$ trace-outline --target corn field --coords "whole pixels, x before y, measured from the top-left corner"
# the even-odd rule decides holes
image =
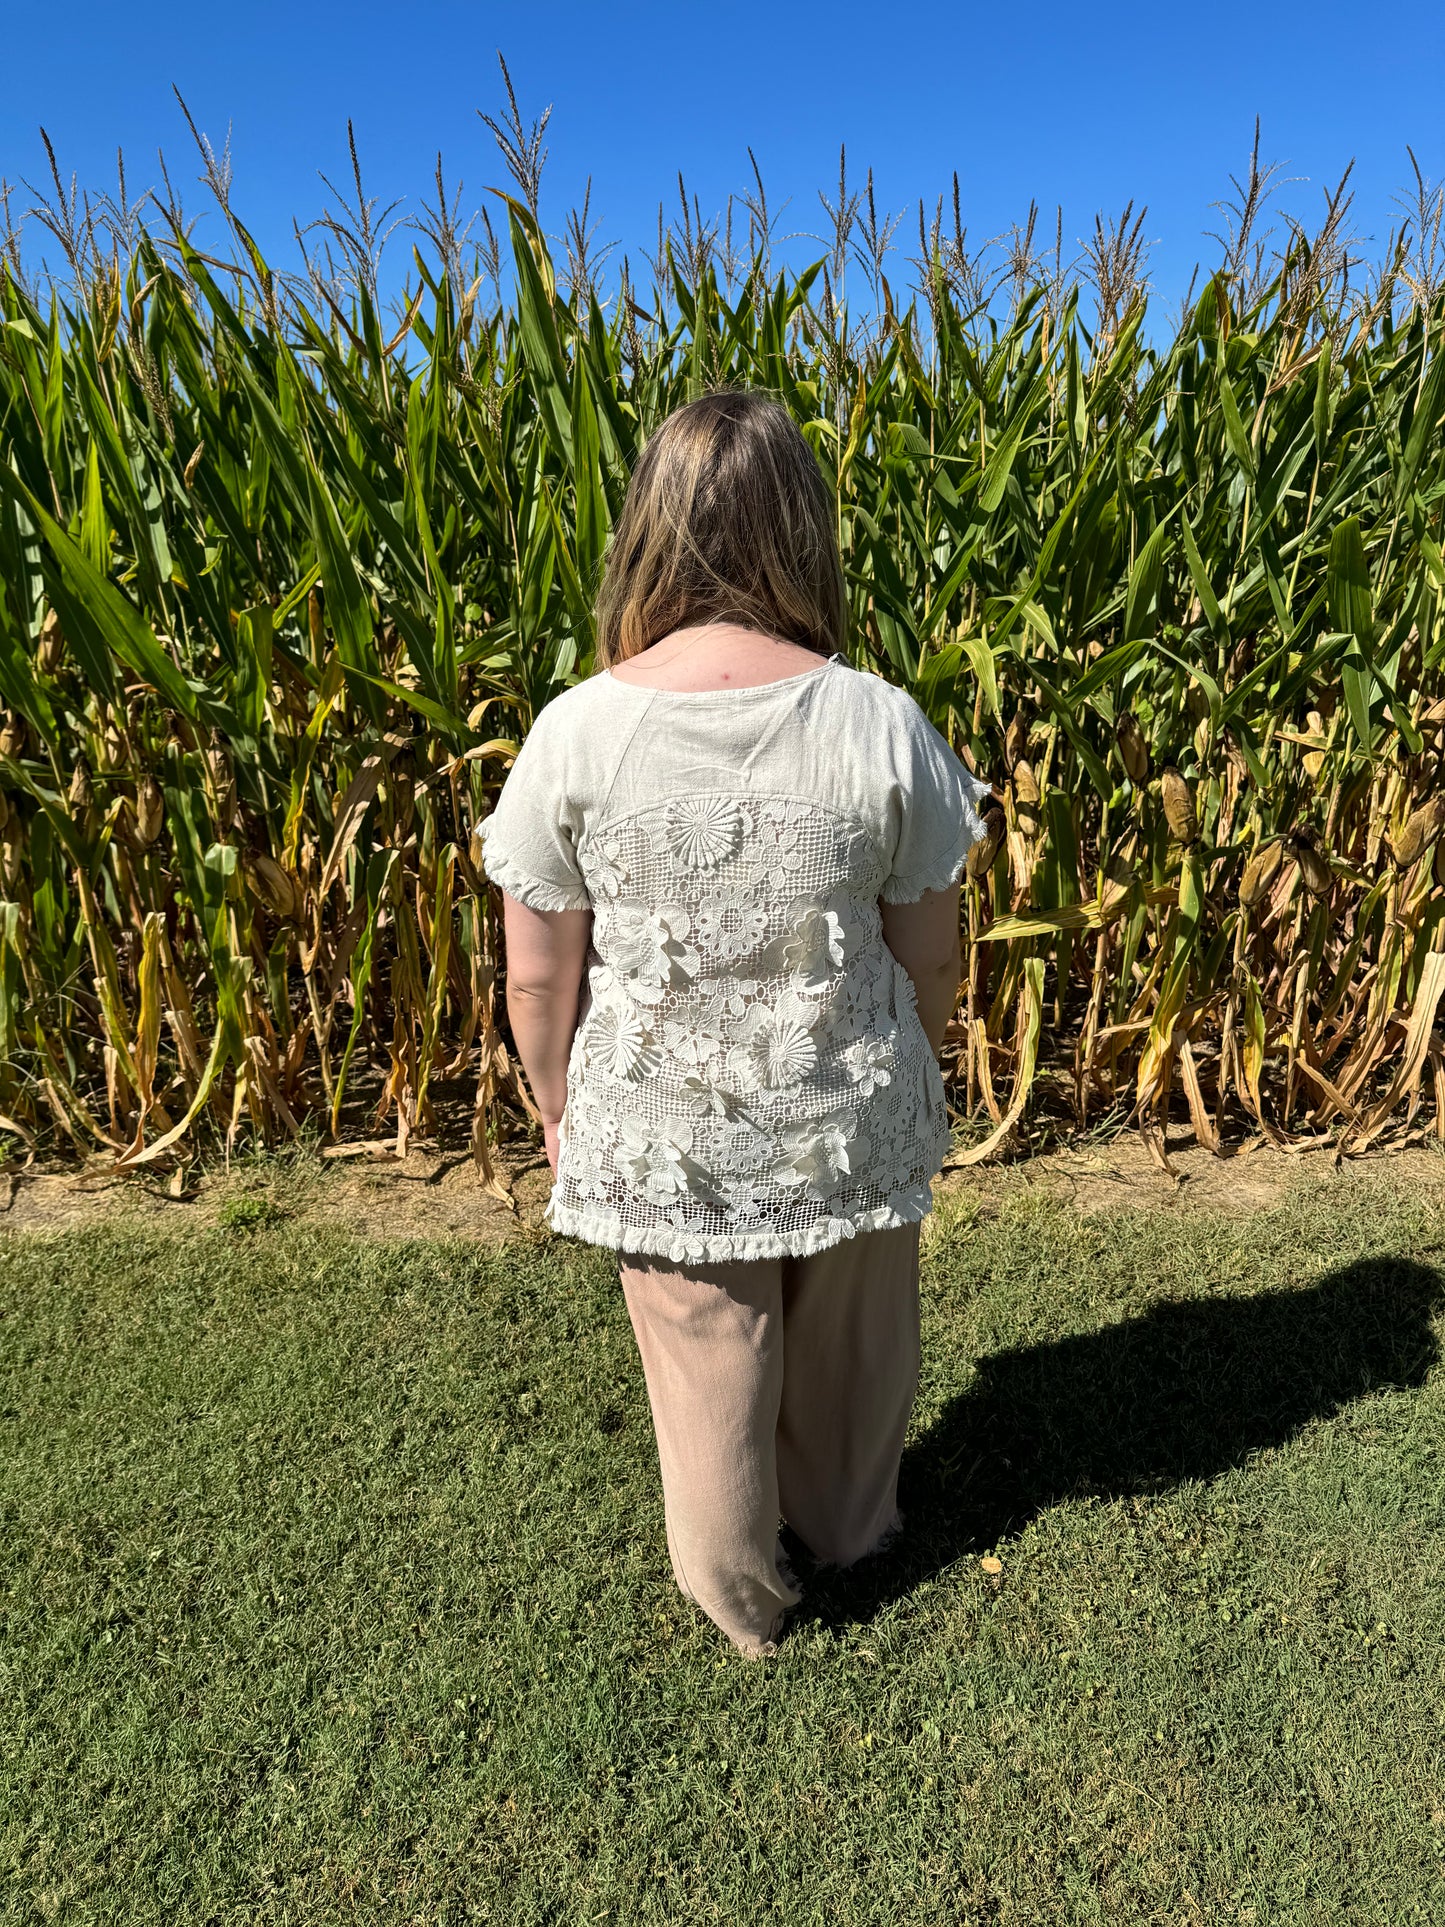
[[[354,218],[333,215],[296,279],[271,268],[215,178],[229,248],[202,252],[176,207],[97,215],[60,186],[38,215],[67,257],[66,277],[36,286],[12,245],[0,275],[0,1139],[22,1155],[61,1148],[120,1167],[176,1168],[207,1140],[427,1136],[443,1088],[474,1093],[472,1146],[483,1182],[507,1192],[497,1144],[532,1128],[501,1018],[500,904],[479,873],[475,831],[538,709],[592,667],[592,594],[638,446],[671,408],[720,382],[773,389],[795,414],[835,495],[856,663],[904,684],[996,794],[964,888],[966,979],[944,1049],[960,1162],[1132,1116],[1162,1162],[1169,1127],[1216,1149],[1243,1133],[1348,1150],[1445,1126],[1445,1045],[1434,1025],[1445,984],[1445,369],[1439,207],[1429,198],[1361,283],[1333,203],[1318,235],[1293,230],[1268,258],[1242,221],[1173,324],[1147,303],[1135,221],[1103,226],[1076,271],[1017,233],[994,287],[962,234],[923,214],[913,287],[888,272],[891,226],[842,177],[818,264],[776,269],[760,180],[745,249],[685,202],[642,284],[626,266],[617,298],[602,301],[585,209],[570,222],[560,271],[538,218],[535,159],[517,122],[504,236],[463,237],[440,180],[393,312],[378,293],[379,227],[357,172]],[[848,266],[868,284],[864,309],[844,298]]]

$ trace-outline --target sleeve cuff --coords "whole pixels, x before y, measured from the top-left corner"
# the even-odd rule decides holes
[[[880,892],[881,900],[891,904],[904,904],[917,901],[923,894],[948,888],[959,880],[969,851],[985,835],[976,804],[992,792],[988,785],[964,769],[964,793],[962,815],[958,831],[951,844],[934,859],[922,867],[909,872],[892,875],[885,882]]]
[[[909,873],[890,876],[884,884],[880,893],[882,900],[890,904],[904,904],[914,902],[928,892],[947,889],[960,878],[969,850],[979,838],[971,809],[959,834],[950,849],[924,868]]]
[[[484,843],[483,866],[487,877],[509,896],[526,907],[540,912],[552,912],[592,908],[591,898],[583,887],[577,884],[563,886],[535,877],[504,856],[487,851]]]

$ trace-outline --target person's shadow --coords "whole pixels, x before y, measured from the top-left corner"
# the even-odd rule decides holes
[[[1376,1389],[1419,1385],[1440,1355],[1431,1317],[1445,1300],[1445,1279],[1434,1269],[1401,1257],[1358,1261],[1326,1275],[1311,1287],[1256,1296],[1203,1298],[1157,1305],[1145,1315],[1107,1329],[983,1357],[975,1379],[905,1451],[899,1500],[907,1528],[891,1548],[846,1572],[809,1570],[804,1615],[829,1624],[862,1622],[960,1558],[985,1551],[1055,1502],[1086,1495],[1108,1498],[1161,1491],[1181,1481],[1214,1476]]]

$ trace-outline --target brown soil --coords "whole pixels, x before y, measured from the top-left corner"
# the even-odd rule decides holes
[[[244,1161],[188,1179],[183,1189],[172,1178],[116,1177],[102,1165],[0,1170],[0,1232],[63,1231],[119,1220],[200,1227],[234,1220],[239,1212],[335,1227],[378,1238],[468,1236],[493,1245],[548,1234],[541,1218],[548,1197],[548,1174],[540,1154],[524,1149],[506,1154],[502,1165],[516,1201],[514,1210],[483,1188],[467,1155],[421,1147],[402,1160],[374,1152],[326,1157],[299,1154]],[[1301,1178],[1349,1188],[1364,1169],[1387,1171],[1392,1181],[1445,1199],[1445,1154],[1426,1144],[1335,1166],[1328,1148],[1289,1155],[1257,1142],[1221,1159],[1190,1144],[1169,1149],[1177,1181],[1157,1169],[1137,1135],[1127,1131],[1106,1142],[1049,1152],[1008,1164],[946,1172],[936,1186],[938,1231],[973,1203],[993,1203],[1030,1191],[1072,1202],[1083,1212],[1129,1209],[1250,1212],[1274,1205]]]
[[[1323,1182],[1347,1195],[1366,1172],[1386,1175],[1392,1182],[1445,1199],[1445,1156],[1432,1144],[1414,1145],[1336,1163],[1331,1148],[1280,1152],[1263,1139],[1253,1139],[1224,1156],[1214,1156],[1193,1142],[1169,1144],[1175,1178],[1159,1170],[1139,1135],[1127,1130],[1104,1143],[1063,1149],[1002,1166],[945,1173],[936,1190],[941,1199],[972,1193],[992,1198],[1033,1189],[1073,1202],[1081,1212],[1148,1209],[1176,1212],[1248,1213],[1274,1206],[1295,1184]]]

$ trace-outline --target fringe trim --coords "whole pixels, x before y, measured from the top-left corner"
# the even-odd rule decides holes
[[[862,1232],[900,1227],[923,1220],[932,1209],[932,1183],[926,1183],[904,1194],[897,1204],[820,1220],[797,1232],[787,1233],[768,1228],[746,1233],[691,1238],[666,1222],[650,1226],[626,1226],[613,1214],[577,1210],[559,1203],[554,1192],[544,1217],[555,1232],[631,1255],[668,1259],[672,1263],[713,1263],[814,1255]],[[701,1258],[695,1252],[698,1241],[705,1246]]]
[[[959,879],[969,851],[984,835],[983,825],[977,813],[977,804],[991,793],[988,785],[961,767],[960,774],[964,788],[964,805],[960,831],[948,852],[921,870],[888,878],[880,893],[883,901],[892,904],[904,904],[917,901],[924,893],[948,888]]]
[[[536,911],[553,912],[592,908],[591,899],[585,889],[569,889],[546,882],[531,875],[500,853],[494,855],[484,840],[483,849],[483,865],[489,879],[515,900]]]
[[[886,880],[880,894],[885,903],[900,905],[915,902],[926,892],[947,889],[960,878],[969,851],[982,835],[981,826],[975,828],[976,819],[970,809],[961,833],[948,855],[927,869],[903,875],[895,875]]]

